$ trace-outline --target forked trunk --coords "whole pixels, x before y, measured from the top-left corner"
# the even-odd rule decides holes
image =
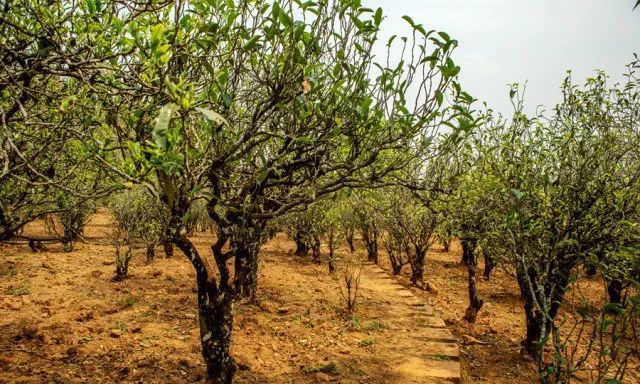
[[[127,278],[128,272],[129,263],[132,257],[132,251],[131,246],[127,245],[127,249],[124,255],[121,254],[120,249],[120,245],[116,242],[116,268],[114,280],[117,281],[122,281]]]
[[[396,252],[398,253],[392,251],[392,252],[387,253],[389,254],[390,263],[392,268],[392,274],[395,275],[399,275],[401,272],[403,264],[402,263],[400,259],[402,256],[400,252]]]
[[[399,275],[401,271],[404,264],[402,258],[402,249],[398,249],[393,241],[390,238],[388,241],[384,242],[387,252],[391,266],[393,275]]]
[[[483,300],[479,299],[477,291],[477,260],[475,256],[475,252],[476,242],[472,240],[462,240],[461,242],[463,250],[463,253],[467,254],[468,285],[469,305],[465,314],[464,319],[469,322],[475,322],[478,312],[483,305]]]
[[[558,267],[558,279],[554,279],[554,276],[548,276],[545,282],[539,281],[540,277],[534,267],[525,267],[519,264],[516,270],[517,274],[517,279],[523,300],[526,320],[526,338],[523,343],[524,348],[529,355],[537,362],[541,362],[543,357],[543,350],[547,339],[552,332],[553,324],[553,320],[557,314],[569,279],[568,277],[570,270],[564,270]],[[552,303],[547,314],[543,313],[535,302],[542,303]],[[566,272],[566,277],[561,275]]]
[[[349,247],[350,252],[352,255],[355,251],[354,236],[354,230],[352,229],[348,229],[345,234],[346,240]]]
[[[449,236],[448,238],[444,240],[443,245],[443,252],[449,252],[450,248],[450,246],[451,240]]]
[[[228,283],[229,272],[225,262],[227,257],[221,253],[222,244],[226,243],[226,239],[218,240],[212,248],[220,274],[220,287],[216,283],[215,278],[211,277],[207,265],[188,238],[177,235],[174,241],[177,246],[189,259],[192,263],[196,272],[198,294],[197,298],[200,330],[200,338],[202,349],[202,355],[206,365],[207,378],[206,384],[231,384],[237,368],[236,362],[230,354],[231,337],[233,329],[233,302],[236,298],[235,291]]]

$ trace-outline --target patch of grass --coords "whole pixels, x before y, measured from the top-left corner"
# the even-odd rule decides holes
[[[117,322],[114,323],[113,322],[109,328],[110,329],[115,329],[119,330],[123,333],[128,333],[129,330],[128,329],[124,322],[120,321]]]
[[[360,347],[366,348],[372,346],[374,343],[375,345],[375,340],[372,338],[365,338],[359,341],[358,341],[357,345]]]
[[[352,326],[356,329],[360,329],[361,327],[361,322],[359,318],[355,316],[352,316],[351,321]]]
[[[128,295],[124,297],[121,302],[120,305],[122,309],[128,309],[133,307],[135,303],[135,299],[132,295]]]
[[[385,329],[385,326],[381,323],[377,321],[370,321],[365,324],[364,329],[370,331],[381,331]]]
[[[0,269],[0,276],[3,276],[12,277],[17,275],[17,270],[15,266],[11,265],[4,269]]]
[[[79,344],[84,344],[89,342],[93,340],[93,337],[89,335],[82,337],[79,341],[78,340]]]
[[[340,371],[338,366],[334,363],[327,363],[329,364],[312,365],[306,366],[302,368],[303,372],[308,373],[314,373],[319,372],[333,374],[337,375]]]
[[[352,374],[356,375],[357,376],[362,376],[366,375],[366,371],[365,371],[354,365],[350,365],[346,366],[348,367]]]
[[[441,361],[448,361],[452,360],[450,356],[438,354],[430,356],[430,357],[432,360]]]
[[[21,296],[30,294],[30,287],[29,285],[25,280],[18,285],[16,286],[9,286],[5,291],[6,295],[17,296]]]

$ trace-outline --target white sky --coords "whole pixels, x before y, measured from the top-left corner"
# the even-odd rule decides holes
[[[620,80],[626,66],[633,58],[633,53],[640,53],[640,9],[632,10],[635,0],[364,0],[363,5],[373,8],[382,7],[386,18],[382,26],[383,40],[393,34],[405,34],[410,26],[400,17],[407,14],[427,29],[444,30],[461,43],[453,58],[461,68],[462,87],[481,101],[486,101],[492,109],[510,116],[512,108],[508,96],[508,84],[527,81],[526,110],[532,113],[537,105],[552,106],[560,100],[559,88],[567,70],[573,70],[573,79],[580,83],[593,74],[595,69],[604,69],[614,82]]]

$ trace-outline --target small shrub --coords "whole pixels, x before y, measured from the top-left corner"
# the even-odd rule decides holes
[[[365,324],[364,329],[370,331],[380,331],[384,330],[385,326],[379,322],[377,321],[370,321]]]
[[[371,346],[375,344],[375,340],[372,338],[366,338],[359,341],[358,341],[357,345],[360,347],[366,348]]]
[[[339,287],[342,295],[345,301],[347,311],[350,315],[354,311],[357,303],[358,295],[358,290],[363,266],[360,262],[357,266],[352,259],[348,259],[342,272]]]
[[[119,281],[127,277],[128,271],[128,265],[132,255],[133,244],[137,241],[143,242],[147,250],[147,263],[152,263],[155,256],[155,245],[162,241],[168,222],[168,213],[165,205],[143,188],[141,187],[125,191],[113,197],[110,205],[116,224],[116,229],[113,234],[114,242],[116,249],[116,275],[115,280]],[[121,241],[128,248],[125,252],[120,251]]]
[[[22,296],[30,294],[30,287],[28,283],[23,281],[17,286],[9,286],[5,291],[7,295],[16,296]]]
[[[339,367],[334,363],[327,363],[329,364],[325,364],[306,366],[302,368],[303,372],[308,373],[314,373],[319,372],[337,375],[338,373],[339,375]]]
[[[126,295],[121,302],[121,308],[124,309],[128,309],[133,307],[135,303],[135,298],[131,295]]]

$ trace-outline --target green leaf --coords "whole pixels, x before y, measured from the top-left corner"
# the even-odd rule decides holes
[[[293,24],[293,22],[291,18],[287,13],[282,10],[279,13],[279,18],[280,22],[288,28],[290,28]]]
[[[219,126],[224,125],[229,125],[228,121],[221,115],[209,109],[197,107],[195,109],[204,115],[208,119],[214,123]]]
[[[228,108],[231,106],[232,102],[233,101],[231,96],[228,92],[224,92],[223,97],[223,103],[226,108]]]
[[[511,188],[512,193],[515,195],[518,200],[522,198],[524,194],[523,192],[517,189],[513,188]]]
[[[439,107],[440,106],[441,106],[443,102],[444,98],[443,93],[440,91],[436,91],[435,96]]]
[[[266,179],[270,171],[270,169],[263,169],[257,176],[257,182],[260,184]]]
[[[176,104],[168,104],[162,107],[155,121],[155,125],[152,133],[152,137],[157,146],[163,149],[167,149],[168,145],[168,129],[171,117],[176,108]]]
[[[407,15],[403,15],[405,16],[402,16],[402,20],[403,19],[409,23],[413,28],[415,24],[412,18]]]
[[[625,312],[624,308],[621,304],[617,303],[607,303],[604,307],[605,312],[614,313],[618,315],[619,315]]]
[[[310,144],[314,141],[312,139],[306,136],[300,136],[295,139],[295,140],[303,144]]]
[[[374,16],[374,22],[376,26],[379,26],[381,24],[383,11],[382,12],[382,8],[378,8],[375,13]]]
[[[445,42],[449,42],[451,39],[449,35],[445,32],[438,32],[438,35],[442,37]]]
[[[243,49],[247,50],[251,50],[256,44],[260,39],[262,37],[258,35],[253,37],[243,46]]]
[[[94,14],[96,10],[95,4],[93,0],[88,0],[86,1],[88,9],[88,10],[90,14]]]
[[[281,9],[277,1],[273,3],[272,10],[272,16],[274,19],[275,20],[279,20],[279,14],[281,13]]]

